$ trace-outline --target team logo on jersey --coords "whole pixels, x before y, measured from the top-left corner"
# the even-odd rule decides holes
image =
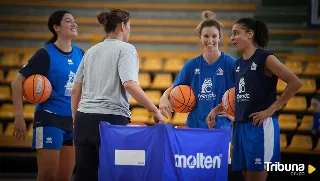
[[[236,70],[236,72],[239,72],[240,70],[240,66],[238,66]]]
[[[198,68],[195,69],[195,74],[200,74],[200,69]]]
[[[198,94],[198,99],[201,100],[215,100],[216,96],[217,95],[212,92],[212,86],[213,86],[211,78],[205,78],[203,83],[202,84],[201,88],[201,92],[202,93]]]
[[[207,93],[211,92],[212,86],[212,82],[211,78],[205,78],[205,79],[202,85],[201,93]]]
[[[253,62],[251,66],[250,70],[256,70],[257,66],[257,65]]]
[[[224,71],[219,67],[216,72],[217,75],[223,75]]]
[[[52,137],[46,137],[46,143],[48,144],[52,144],[53,142],[53,141]]]
[[[261,162],[261,158],[255,158],[255,164],[263,164]]]
[[[244,77],[242,77],[239,82],[239,93],[244,93],[245,91],[245,84]]]
[[[65,86],[65,96],[71,96],[71,92],[74,84],[74,80],[75,74],[74,72],[70,71],[68,76],[68,80]]]
[[[67,60],[69,65],[73,65],[73,63],[72,59],[69,59]]]
[[[239,85],[239,91],[237,95],[237,101],[240,102],[245,101],[249,101],[250,99],[250,94],[246,93],[245,84],[246,84],[245,81],[244,77],[240,78],[240,79],[238,87]]]

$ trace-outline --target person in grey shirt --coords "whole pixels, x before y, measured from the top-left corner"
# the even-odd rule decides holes
[[[153,104],[141,88],[138,83],[139,64],[137,51],[134,46],[128,43],[130,32],[130,14],[126,10],[118,9],[112,9],[99,13],[97,16],[99,23],[103,25],[108,37],[102,42],[95,45],[88,50],[85,54],[74,78],[74,84],[72,92],[72,114],[74,121],[75,140],[76,150],[76,172],[75,181],[89,180],[92,181],[98,180],[99,150],[100,137],[99,134],[99,122],[106,121],[115,125],[125,125],[129,123],[131,115],[130,116],[129,103],[130,95],[152,113],[155,123],[163,123],[163,119],[161,114],[157,107]]]

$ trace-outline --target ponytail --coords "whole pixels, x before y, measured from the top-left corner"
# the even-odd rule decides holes
[[[260,21],[255,21],[255,25],[254,38],[255,42],[258,46],[263,48],[267,48],[267,47],[269,40],[269,32],[267,27],[266,24]]]
[[[249,31],[253,31],[254,33],[254,42],[257,46],[266,49],[269,41],[269,33],[268,28],[266,24],[260,21],[252,19],[253,18],[241,18],[234,24],[239,24],[243,26],[243,27],[247,32]]]
[[[203,28],[208,27],[216,27],[218,29],[219,33],[219,38],[221,41],[222,44],[223,42],[223,31],[222,29],[223,25],[217,20],[216,15],[214,12],[207,10],[202,12],[201,17],[202,21],[201,22],[197,27],[197,28],[194,30],[198,32],[199,36],[201,36]]]
[[[130,13],[127,11],[123,9],[108,9],[104,11],[99,13],[97,16],[97,21],[98,19],[99,24],[103,25],[104,29],[107,34],[116,30],[118,24],[124,23],[126,25],[130,18]]]
[[[55,35],[44,44],[47,45],[53,43],[57,40],[57,36],[58,35],[54,34]]]

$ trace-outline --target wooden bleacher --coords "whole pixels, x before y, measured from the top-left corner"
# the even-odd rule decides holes
[[[314,148],[311,147],[310,140],[310,134],[305,137],[301,137],[300,133],[305,133],[309,131],[311,114],[308,102],[307,97],[319,91],[319,87],[314,80],[319,76],[320,68],[319,62],[320,58],[320,54],[315,55],[301,54],[278,54],[277,52],[276,57],[283,57],[287,66],[300,76],[311,76],[306,78],[303,89],[280,111],[279,121],[281,132],[281,148],[282,152],[302,153],[311,154],[319,154],[320,143]],[[28,138],[24,141],[17,141],[11,136],[13,116],[10,89],[10,82],[13,76],[16,72],[16,68],[25,64],[38,47],[0,47],[0,54],[11,53],[15,53],[17,58],[6,58],[0,60],[0,77],[2,81],[0,89],[0,109],[6,110],[0,116],[4,121],[0,120],[0,146],[17,147],[31,147],[30,140],[32,133],[32,126],[34,105],[29,104],[25,102],[24,108],[27,124],[28,122]],[[147,94],[155,104],[159,104],[159,100],[164,89],[171,85],[174,78],[181,68],[185,61],[200,54],[200,50],[191,52],[181,51],[149,51],[139,50],[140,62],[140,72],[139,77],[140,83]],[[132,27],[130,31],[140,33],[148,32],[169,33],[189,33],[193,36],[133,35],[130,36],[130,42],[165,43],[171,43],[194,44],[200,42],[194,30],[201,20],[150,19],[143,19],[131,18]],[[115,7],[133,10],[139,9],[144,10],[197,10],[201,11],[207,9],[229,11],[256,11],[256,6],[249,4],[219,4],[209,5],[191,4],[185,5],[159,4],[103,3],[93,2],[89,3],[63,2],[63,7],[68,8],[100,8]],[[8,32],[0,31],[0,38],[22,38],[46,40],[52,36],[47,30],[46,24],[49,17],[28,15],[29,16],[0,16],[0,28],[4,29],[9,28],[18,30]],[[103,30],[97,22],[95,15],[89,17],[76,17],[80,30],[87,30],[83,33],[75,39],[82,41],[88,41],[94,43],[103,39]],[[288,29],[277,29],[269,31],[271,35],[281,36],[292,35],[290,38],[298,37],[291,42],[295,44],[303,44],[320,45],[318,39],[302,38],[299,35],[319,35],[319,31],[302,29],[298,30]],[[140,106],[134,99],[130,99],[130,103],[132,107],[132,120],[142,122],[148,124],[152,124],[152,115],[145,109]],[[14,1],[0,1],[0,5],[13,5],[31,7],[61,7],[61,2],[49,1]],[[166,119],[166,122],[174,125],[184,125],[188,114],[174,113],[172,119]],[[230,35],[224,33],[224,44],[223,51],[228,52],[228,47],[230,44]],[[225,29],[230,29],[236,20],[221,20]],[[278,93],[282,93],[286,85],[280,82],[278,85]],[[47,31],[41,32],[31,31],[38,29],[44,29]],[[293,139],[288,135],[295,134]],[[147,27],[149,26],[157,26],[157,28]],[[25,29],[29,31],[22,31]]]
[[[138,25],[142,25],[149,26],[154,25],[169,26],[182,27],[189,26],[193,28],[197,27],[201,21],[197,20],[178,20],[158,19],[137,19],[133,18],[130,20],[131,24]],[[35,23],[47,23],[48,19],[48,17],[31,16],[22,16],[24,17],[16,16],[0,16],[0,22],[21,22],[25,23],[30,22]],[[76,19],[77,23],[81,25],[83,24],[90,25],[94,25],[98,24],[97,18],[93,16],[92,18],[84,17],[77,17]],[[225,27],[232,27],[235,22],[236,21],[221,20],[221,22],[224,26]]]
[[[167,4],[145,3],[144,4],[138,3],[115,3],[93,2],[84,2],[80,3],[76,2],[63,2],[63,7],[66,8],[112,8],[116,7],[130,10],[133,9],[161,10],[199,10],[201,11],[205,9],[224,10],[236,10],[255,11],[257,7],[253,4],[185,4],[182,6],[179,4]],[[21,6],[44,7],[61,7],[61,2],[55,1],[37,1],[31,0],[27,2],[22,0],[12,0],[10,1],[0,1],[0,5],[14,5]]]

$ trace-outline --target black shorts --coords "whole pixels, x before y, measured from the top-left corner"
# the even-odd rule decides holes
[[[77,111],[75,118],[74,128],[75,134],[76,158],[76,170],[75,181],[98,181],[99,152],[100,138],[99,129],[99,124],[102,120],[108,122],[113,125],[125,125],[129,123],[130,119],[124,116],[103,114],[90,114],[84,113]]]
[[[40,149],[44,148],[49,149],[54,149],[61,150],[62,146],[73,146],[73,128],[72,124],[73,124],[72,116],[63,116],[55,114],[42,110],[37,110],[35,114],[33,125],[33,132],[32,149]]]
[[[34,117],[33,128],[46,126],[50,127],[54,127],[59,128],[66,131],[73,131],[73,121],[72,116],[63,116],[48,112],[49,111],[39,110],[34,113]]]

